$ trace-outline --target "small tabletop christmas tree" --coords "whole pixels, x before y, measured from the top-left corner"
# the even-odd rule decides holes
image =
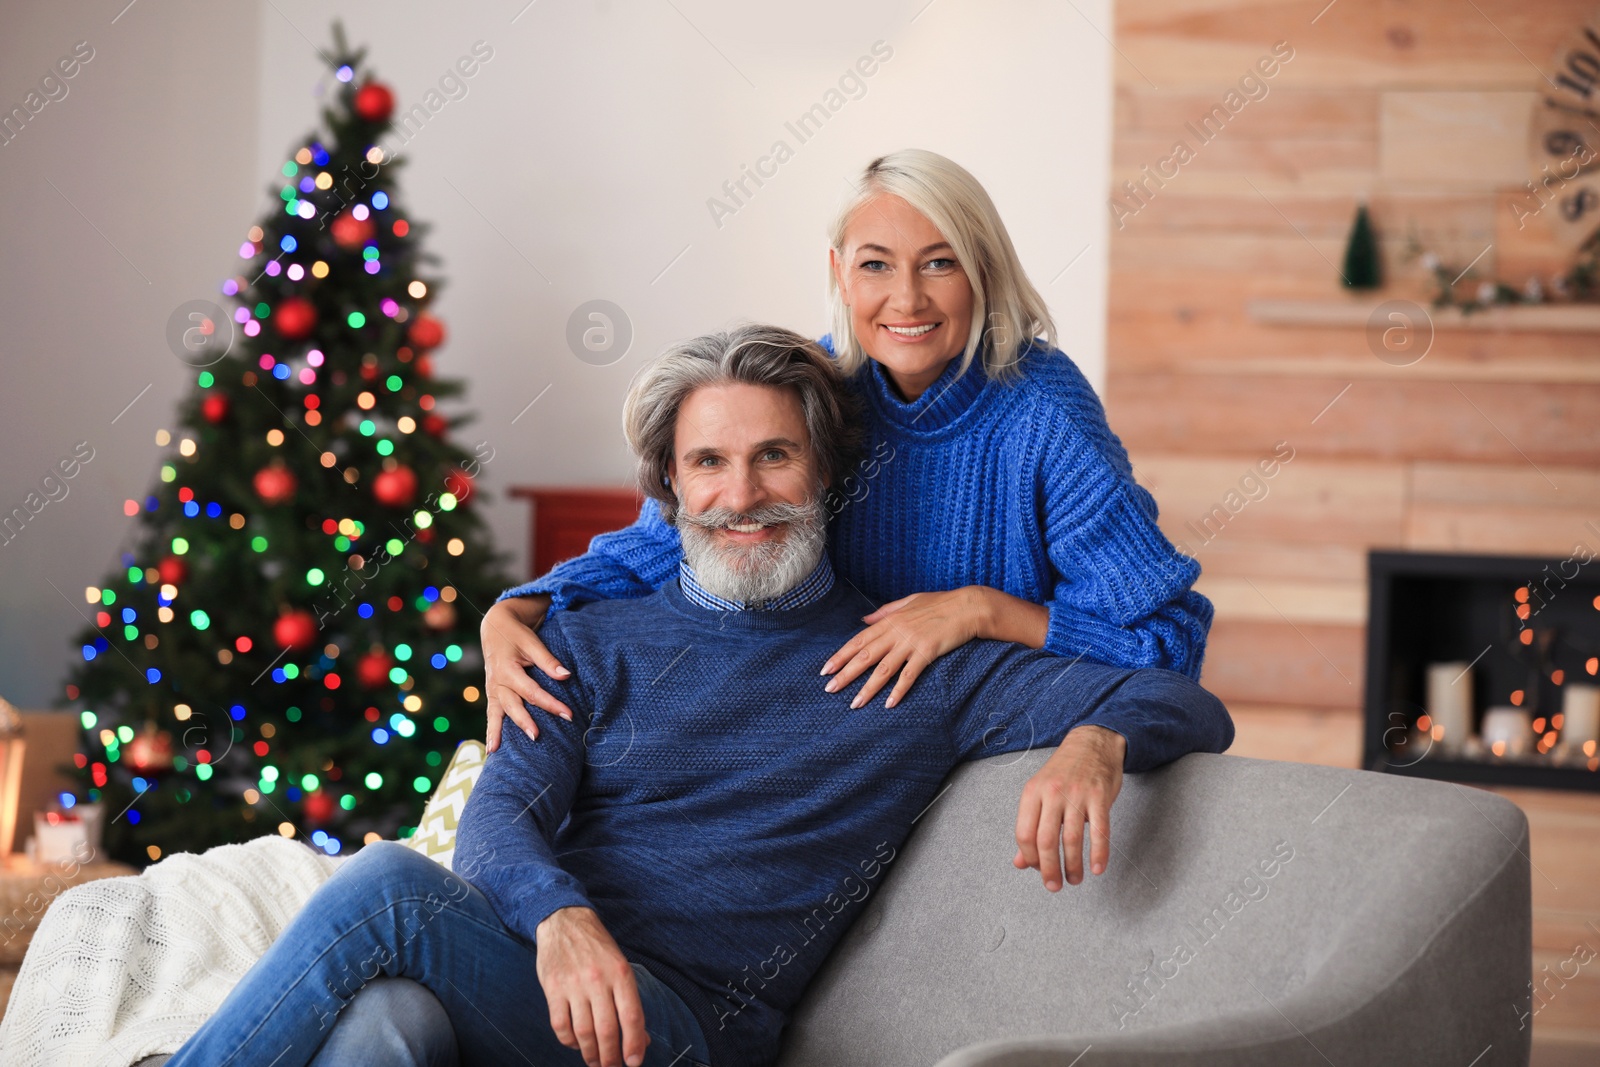
[[[116,858],[137,863],[275,832],[303,837],[329,853],[409,832],[458,742],[484,733],[477,620],[507,582],[478,514],[474,478],[494,453],[486,442],[469,453],[449,438],[466,419],[441,415],[438,402],[464,392],[460,382],[435,378],[432,353],[444,342],[445,328],[426,310],[441,284],[418,268],[424,224],[407,221],[394,188],[400,161],[386,157],[376,140],[390,127],[393,94],[368,76],[335,24],[336,106],[324,109],[327,137],[309,136],[283,164],[274,207],[245,236],[240,273],[221,286],[237,303],[232,324],[197,313],[184,341],[190,362],[205,365],[179,412],[180,431],[157,434],[166,449],[156,487],[123,509],[139,521],[135,548],[102,584],[87,589],[95,624],[80,636],[84,662],[74,670],[66,695],[81,705],[80,799],[104,802],[106,846]]]
[[[1378,244],[1366,205],[1362,203],[1358,207],[1348,240],[1341,277],[1346,288],[1357,290],[1378,289],[1382,284],[1382,270]]]

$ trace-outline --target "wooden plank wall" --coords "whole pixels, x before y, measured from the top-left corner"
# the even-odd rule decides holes
[[[1529,120],[1559,47],[1600,5],[1596,0],[1288,0],[1117,0],[1113,192],[1145,179],[1142,203],[1123,194],[1112,227],[1106,402],[1112,425],[1131,451],[1137,478],[1155,493],[1168,537],[1194,551],[1218,611],[1203,680],[1226,700],[1357,714],[1363,683],[1366,550],[1377,546],[1566,555],[1580,539],[1600,552],[1600,335],[1441,329],[1424,359],[1403,368],[1376,359],[1364,328],[1263,324],[1246,312],[1252,299],[1345,300],[1337,272],[1357,203],[1367,201],[1380,236],[1389,296],[1428,300],[1425,272],[1401,256],[1409,232],[1447,259],[1464,265],[1486,249],[1477,269],[1490,278],[1539,266],[1538,233],[1519,230],[1506,202],[1534,171]],[[1294,51],[1209,141],[1194,136],[1194,126],[1282,41]],[[1144,177],[1182,139],[1194,155],[1158,186]],[[1294,457],[1257,482],[1249,474],[1278,447]]]

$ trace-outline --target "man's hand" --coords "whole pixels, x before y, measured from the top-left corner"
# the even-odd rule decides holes
[[[1120,790],[1127,739],[1114,731],[1095,725],[1081,725],[1068,733],[1059,748],[1023,788],[1016,825],[1016,838],[1019,850],[1012,863],[1019,869],[1038,868],[1047,889],[1054,892],[1061,888],[1061,845],[1065,836],[1066,883],[1076,885],[1083,880],[1082,854],[1084,822],[1090,825],[1091,871],[1098,875],[1106,869],[1110,848],[1109,820],[1111,807]]]
[[[536,972],[549,1007],[552,1029],[562,1044],[580,1050],[587,1067],[639,1067],[650,1040],[632,968],[592,908],[564,907],[552,913],[536,927]]]

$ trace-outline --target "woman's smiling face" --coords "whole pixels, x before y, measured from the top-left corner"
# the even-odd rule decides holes
[[[830,263],[850,312],[854,334],[863,351],[883,365],[905,400],[916,399],[937,379],[947,364],[964,352],[971,327],[974,301],[971,282],[947,241],[931,222],[900,196],[882,194],[863,203],[850,218],[840,250],[830,250]]]

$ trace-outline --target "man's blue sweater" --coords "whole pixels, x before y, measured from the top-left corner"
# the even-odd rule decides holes
[[[858,711],[848,707],[861,682],[827,694],[820,666],[858,627],[872,605],[843,581],[819,601],[792,610],[720,612],[693,605],[673,581],[644,599],[602,601],[550,617],[540,636],[575,675],[562,682],[529,667],[535,680],[570,706],[573,723],[542,715],[537,742],[508,727],[470,796],[458,830],[455,867],[484,892],[508,927],[532,943],[538,923],[561,906],[591,906],[631,961],[643,965],[684,999],[701,1025],[717,1067],[751,1067],[776,1061],[782,1027],[815,971],[888,872],[916,817],[936,799],[943,778],[962,760],[1058,744],[1073,726],[1092,722],[1127,738],[1126,771],[1145,770],[1195,750],[1223,752],[1234,735],[1222,703],[1179,673],[1107,667],[993,641],[973,641],[937,660],[897,708],[886,709],[884,692]],[[996,822],[995,833],[1010,836],[1010,819]]]
[[[1198,680],[1213,608],[1192,586],[1200,571],[1197,561],[1178,552],[1158,528],[1154,497],[1134,480],[1125,448],[1109,427],[1099,398],[1070,357],[1037,344],[1020,354],[1016,381],[1003,382],[987,376],[980,355],[963,375],[955,360],[916,401],[902,401],[880,364],[870,361],[847,382],[861,400],[867,437],[865,458],[833,487],[845,503],[830,523],[830,551],[840,574],[879,602],[972,584],[988,586],[1049,608],[1047,651],[1128,667],[1162,666]],[[637,523],[594,539],[587,553],[504,595],[550,594],[553,612],[588,601],[646,595],[676,576],[682,548],[676,528],[663,521],[655,503],[647,500]]]

